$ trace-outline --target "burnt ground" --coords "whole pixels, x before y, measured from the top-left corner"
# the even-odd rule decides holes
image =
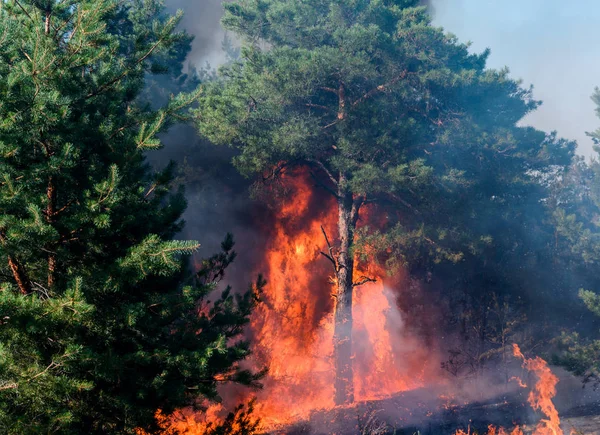
[[[384,435],[388,434],[403,435],[449,435],[460,429],[470,428],[472,432],[484,433],[488,425],[502,426],[508,428],[518,425],[524,427],[526,433],[531,433],[536,424],[543,416],[533,411],[527,402],[527,392],[523,391],[500,395],[491,399],[459,404],[454,400],[441,397],[431,398],[432,392],[424,389],[399,394],[391,398],[358,403],[351,407],[339,408],[332,410],[314,412],[309,420],[270,433],[274,435]],[[559,408],[563,428],[565,435],[600,435],[600,401],[581,405],[571,406],[566,399]]]

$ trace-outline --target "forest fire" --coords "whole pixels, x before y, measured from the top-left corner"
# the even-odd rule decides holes
[[[334,409],[334,370],[333,353],[334,309],[332,289],[334,282],[330,263],[321,255],[328,238],[335,239],[336,208],[332,198],[325,197],[312,186],[307,173],[284,179],[290,191],[285,200],[281,201],[276,212],[277,220],[268,233],[271,237],[259,271],[269,279],[261,303],[253,315],[249,332],[253,345],[252,367],[256,370],[269,367],[261,391],[250,391],[234,388],[223,391],[225,400],[231,399],[235,403],[255,397],[254,411],[266,431],[292,424],[309,418],[313,411]],[[389,279],[385,271],[375,263],[359,264],[355,271],[355,281],[366,281],[355,289],[353,309],[353,333],[355,398],[357,402],[385,398],[397,393],[417,388],[436,378],[438,364],[428,359],[434,354],[421,345],[419,336],[407,332],[396,302],[398,289],[391,290],[383,283]],[[198,422],[193,411],[179,411],[168,425],[182,434],[204,434],[211,423],[221,419],[226,407],[213,404]],[[400,287],[403,277],[396,276],[392,281]]]
[[[279,219],[275,226],[269,250],[265,258],[266,267],[265,272],[269,279],[265,302],[253,317],[252,330],[255,343],[255,359],[270,368],[263,392],[258,392],[256,409],[267,427],[289,423],[308,417],[312,410],[334,407],[332,346],[333,334],[333,307],[331,290],[332,282],[330,266],[321,253],[326,243],[324,235],[335,236],[335,203],[329,202],[312,189],[308,175],[286,179],[292,190],[290,197],[277,212]],[[353,306],[354,376],[356,400],[360,401],[386,397],[392,394],[421,386],[425,381],[426,356],[424,350],[419,351],[417,340],[402,331],[402,318],[395,305],[394,296],[384,285],[385,272],[375,264],[367,264],[355,270],[355,280],[370,280],[356,289]]]
[[[573,39],[567,23],[574,18],[578,29],[593,28],[594,6],[573,7],[562,1],[541,9],[502,2],[443,2],[439,0],[93,0],[0,0],[0,434],[107,433],[118,435],[567,435],[600,435],[600,391],[580,385],[600,386],[600,128],[583,114],[588,93],[598,84],[590,47],[597,48],[593,38]],[[460,33],[483,29],[481,42],[463,42]],[[515,71],[540,73],[516,78],[507,66],[515,62]],[[510,42],[505,36],[520,27],[528,31]],[[599,88],[591,98],[600,116]]]
[[[519,346],[513,343],[513,355],[517,358],[523,360],[522,367],[532,374],[536,377],[536,381],[528,396],[528,404],[536,411],[541,411],[546,418],[542,419],[532,431],[532,435],[563,435],[563,431],[560,426],[560,420],[558,412],[552,400],[556,394],[556,386],[559,381],[557,376],[553,374],[546,361],[539,357],[531,358],[526,358],[522,353]],[[524,435],[523,429],[518,426],[509,431],[501,427],[497,428],[490,424],[486,435]],[[470,427],[466,432],[462,430],[458,430],[455,435],[471,435]],[[512,378],[516,380],[521,388],[527,387],[519,378]]]
[[[253,400],[253,416],[259,420],[261,430],[267,432],[292,426],[298,422],[310,420],[314,412],[326,413],[335,409],[333,380],[335,375],[333,355],[335,278],[323,251],[335,237],[336,208],[334,201],[312,186],[309,175],[301,172],[289,177],[283,175],[287,193],[284,198],[278,198],[275,214],[278,218],[265,234],[270,236],[259,270],[268,277],[268,284],[261,296],[262,302],[252,316],[248,336],[253,344],[253,355],[249,363],[253,371],[268,367],[268,373],[262,381],[263,389],[256,391],[231,386],[221,389],[225,404],[208,405],[204,413],[182,410],[170,419],[167,425],[178,433],[201,435],[210,432],[210,428],[223,421],[227,411],[237,404]],[[407,279],[401,272],[391,279],[376,261],[358,263],[355,272],[355,281],[364,283],[355,289],[353,305],[353,356],[355,399],[357,403],[386,400],[402,392],[443,384],[434,351],[424,346],[422,338],[409,330],[397,303]],[[518,346],[514,344],[513,355],[522,360],[522,367],[536,378],[534,382],[525,382],[515,375],[509,380],[522,389],[533,384],[528,400],[531,407],[545,416],[535,428],[534,435],[562,435],[558,413],[552,402],[558,380],[544,360],[538,357],[530,359],[524,357]],[[490,424],[486,435],[522,435],[524,428],[517,426],[510,430]],[[371,225],[380,225],[371,209],[362,215]],[[471,431],[457,430],[456,435],[469,435]],[[433,409],[424,414],[427,418],[433,415]],[[159,420],[166,422],[165,416],[157,415]],[[451,392],[453,405],[457,401]]]
[[[537,377],[537,381],[534,387],[530,392],[527,400],[533,409],[541,411],[547,418],[540,421],[534,432],[535,435],[562,435],[563,433],[560,427],[560,418],[552,400],[556,394],[556,386],[559,380],[557,376],[552,373],[546,361],[539,357],[529,359],[524,357],[518,345],[513,344],[513,356],[523,359],[523,367],[533,374]]]

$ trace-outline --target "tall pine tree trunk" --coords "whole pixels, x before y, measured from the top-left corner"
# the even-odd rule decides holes
[[[8,255],[8,264],[10,269],[17,284],[21,293],[25,295],[29,294],[31,289],[31,282],[30,282],[26,272],[23,267],[20,263],[14,256]],[[0,232],[0,242],[2,245],[6,245],[6,237],[4,233]]]
[[[354,401],[353,369],[352,354],[352,309],[354,258],[352,250],[355,230],[360,202],[355,201],[352,194],[345,193],[338,198],[338,227],[340,242],[340,251],[337,257],[337,269],[336,274],[337,286],[335,298],[334,331],[335,394],[334,400],[336,405],[350,404]]]
[[[48,181],[47,192],[46,220],[48,224],[53,224],[56,208],[56,187],[54,178],[50,176]],[[55,247],[52,246],[47,247],[48,253],[48,261],[47,284],[49,289],[53,288],[55,280],[56,264],[56,255],[54,252]]]

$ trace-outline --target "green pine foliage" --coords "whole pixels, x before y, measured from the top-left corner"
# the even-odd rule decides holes
[[[182,191],[172,189],[173,166],[154,174],[145,162],[144,154],[162,146],[157,135],[173,123],[186,119],[185,111],[198,98],[196,93],[174,95],[156,109],[143,102],[142,93],[148,76],[182,60],[191,38],[175,29],[182,15],[166,16],[161,1],[72,0],[9,0],[0,2],[0,433],[133,433],[135,428],[154,429],[154,413],[192,404],[199,396],[217,399],[217,379],[253,384],[257,377],[237,366],[249,353],[248,343],[239,339],[263,280],[240,296],[227,287],[211,304],[207,302],[232,258],[233,241],[229,236],[223,245],[224,254],[198,276],[186,279],[185,258],[198,248],[197,242],[171,240],[182,227],[180,216],[186,206]]]
[[[530,89],[510,77],[507,69],[492,70],[485,67],[489,52],[474,54],[455,37],[432,25],[426,10],[417,0],[388,1],[350,0],[239,0],[225,3],[224,26],[243,40],[240,59],[222,68],[218,80],[203,87],[197,118],[199,130],[216,144],[231,144],[240,151],[233,161],[242,173],[270,180],[298,165],[311,174],[315,183],[336,198],[339,212],[337,242],[331,236],[330,259],[336,274],[334,357],[336,364],[336,403],[352,402],[351,373],[351,337],[347,327],[351,321],[354,258],[384,261],[389,270],[402,266],[418,277],[439,280],[462,300],[476,298],[488,306],[494,293],[503,294],[508,287],[516,294],[529,292],[526,276],[544,263],[537,249],[548,244],[548,229],[540,223],[547,213],[543,202],[549,195],[547,180],[562,174],[573,156],[575,144],[518,123],[539,106]],[[367,203],[386,218],[369,227],[360,214]],[[534,291],[543,288],[531,281]]]
[[[592,383],[596,388],[600,383],[600,340],[597,329],[600,316],[600,282],[598,278],[598,267],[600,263],[600,162],[596,157],[587,162],[582,158],[575,161],[566,176],[559,184],[552,203],[552,222],[555,228],[557,244],[561,249],[560,255],[565,267],[571,274],[571,287],[580,286],[579,299],[596,320],[582,328],[570,328],[557,339],[558,351],[555,357],[555,362],[562,365],[575,374],[582,377],[585,383]],[[594,141],[596,152],[600,152],[599,146],[600,130],[589,134]],[[592,98],[597,105],[597,113],[600,118],[600,90],[597,89]],[[587,318],[582,315],[581,319]]]
[[[339,197],[338,187],[367,203],[373,201],[390,205],[395,210],[384,234],[365,228],[360,234],[369,244],[396,248],[393,260],[406,264],[421,259],[460,261],[467,254],[490,246],[490,219],[515,222],[544,195],[538,179],[569,163],[575,145],[529,127],[517,127],[517,122],[539,105],[530,92],[508,76],[508,71],[485,69],[488,53],[470,54],[467,46],[432,25],[425,9],[416,2],[322,1],[294,2],[271,0],[227,2],[223,24],[245,40],[240,60],[222,69],[219,82],[204,87],[198,118],[199,130],[215,143],[233,144],[241,150],[234,163],[245,174],[277,175],[287,167],[301,165],[309,168],[318,183]]]

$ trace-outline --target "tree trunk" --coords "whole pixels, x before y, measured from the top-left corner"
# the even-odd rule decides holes
[[[31,284],[23,268],[19,262],[12,257],[8,255],[8,263],[14,278],[20,290],[21,294],[26,295],[30,293],[31,289]]]
[[[48,182],[47,194],[46,220],[49,224],[53,224],[56,207],[56,188],[54,179],[51,175]],[[56,266],[56,255],[53,250],[54,246],[47,247],[48,253],[48,266],[47,283],[49,290],[54,286]]]
[[[8,255],[8,264],[11,271],[19,289],[22,294],[26,295],[30,293],[31,289],[31,283],[23,267],[17,259],[10,255]],[[0,243],[6,244],[6,238],[4,234],[0,231]]]
[[[352,338],[352,309],[354,258],[352,251],[354,239],[354,234],[360,202],[354,200],[352,194],[346,193],[338,197],[338,226],[340,242],[340,251],[337,257],[337,269],[336,273],[337,289],[335,297],[334,332],[335,393],[335,405],[341,405],[348,404],[354,402]]]

